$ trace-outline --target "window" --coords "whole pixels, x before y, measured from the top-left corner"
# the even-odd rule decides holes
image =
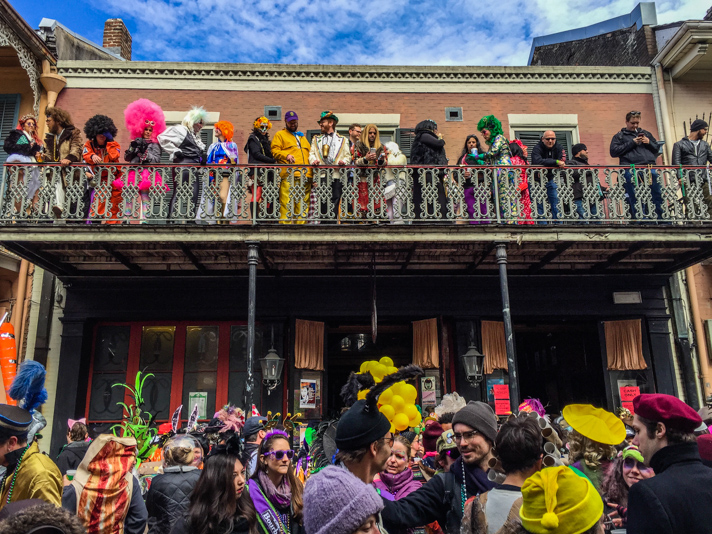
[[[409,164],[410,162],[410,158],[412,145],[415,137],[415,129],[407,128],[399,128],[395,130],[395,142],[398,144],[401,151],[408,159]]]
[[[16,128],[18,117],[20,102],[20,94],[0,94],[0,140],[4,141],[12,130]],[[0,146],[0,165],[4,164],[8,156],[1,143]]]
[[[97,422],[108,422],[117,421],[122,418],[123,408],[116,403],[124,401],[125,389],[120,387],[113,387],[113,384],[125,382],[129,355],[130,326],[100,326],[96,332],[95,348],[88,407],[88,419]]]
[[[445,112],[446,122],[463,121],[463,112],[461,107],[446,107]]]
[[[512,140],[517,139],[521,140],[524,145],[528,147],[528,158],[530,164],[532,151],[534,147],[540,140],[545,130],[537,131],[525,131],[515,130],[515,134]],[[572,141],[572,135],[570,131],[558,131],[554,130],[556,134],[556,140],[564,148],[567,159],[572,157],[571,153],[571,149],[574,143]]]
[[[268,118],[271,121],[278,121],[282,120],[282,106],[264,106],[264,116]]]
[[[563,146],[567,158],[572,157],[571,152],[572,146],[579,142],[578,115],[574,114],[509,114],[507,117],[509,125],[509,140],[519,139],[529,148],[529,162],[531,162],[532,149],[539,141],[544,131],[551,130],[556,133],[557,142]]]

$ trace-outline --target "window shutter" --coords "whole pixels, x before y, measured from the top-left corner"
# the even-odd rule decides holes
[[[411,150],[415,135],[415,129],[409,128],[397,128],[395,131],[395,139],[402,153],[407,156],[408,160],[410,160]]]
[[[515,131],[515,138],[520,140],[528,149],[528,156],[529,162],[531,165],[531,156],[533,148],[538,144],[544,132],[545,131],[542,130],[538,131]],[[572,135],[570,131],[561,131],[556,133],[556,137],[557,141],[565,150],[566,159],[571,158],[571,149],[573,145],[572,140]]]
[[[0,141],[4,142],[10,132],[17,126],[20,100],[20,94],[8,94],[4,95],[0,95]],[[0,165],[4,164],[8,156],[0,142]]]
[[[307,130],[305,136],[306,134],[306,139],[310,144],[311,146],[313,136],[321,134],[321,130],[319,129],[315,129],[313,130]],[[346,137],[348,138],[348,131],[345,136]]]

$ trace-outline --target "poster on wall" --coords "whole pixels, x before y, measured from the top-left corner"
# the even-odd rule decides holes
[[[300,380],[299,409],[314,409],[317,405],[317,379],[303,379]]]
[[[490,377],[486,380],[487,395],[488,403],[493,404],[495,400],[494,389],[494,385],[500,385],[505,384],[504,378]]]
[[[198,415],[198,419],[207,419],[207,404],[208,392],[189,392],[189,406],[195,407],[197,406]]]
[[[437,404],[437,394],[436,381],[434,377],[429,376],[420,377],[421,387],[422,407],[435,407]]]

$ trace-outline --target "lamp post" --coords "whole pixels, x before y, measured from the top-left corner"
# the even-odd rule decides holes
[[[473,387],[477,387],[482,381],[484,377],[484,362],[485,356],[477,350],[474,344],[470,344],[467,352],[461,356],[466,377],[468,381]]]
[[[265,357],[260,359],[260,363],[263,377],[262,383],[266,386],[268,395],[280,384],[282,371],[285,360],[279,356],[274,346],[274,327],[272,327],[271,337],[272,345]]]

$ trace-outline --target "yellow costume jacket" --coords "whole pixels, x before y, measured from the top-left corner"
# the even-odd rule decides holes
[[[295,160],[294,165],[308,167],[309,163],[310,145],[305,136],[296,136],[285,129],[283,129],[276,133],[272,141],[271,146],[273,157],[281,164],[288,164],[287,156],[292,155]],[[287,168],[282,168],[279,175],[283,178],[287,177],[289,173]],[[311,168],[307,168],[307,176],[311,178],[312,174]]]
[[[39,451],[38,443],[34,442],[26,452],[18,468],[17,475],[10,503],[27,499],[40,499],[61,507],[61,498],[63,489],[62,476],[58,468],[50,458]],[[3,484],[1,494],[0,507],[5,505],[14,474],[8,474]]]

